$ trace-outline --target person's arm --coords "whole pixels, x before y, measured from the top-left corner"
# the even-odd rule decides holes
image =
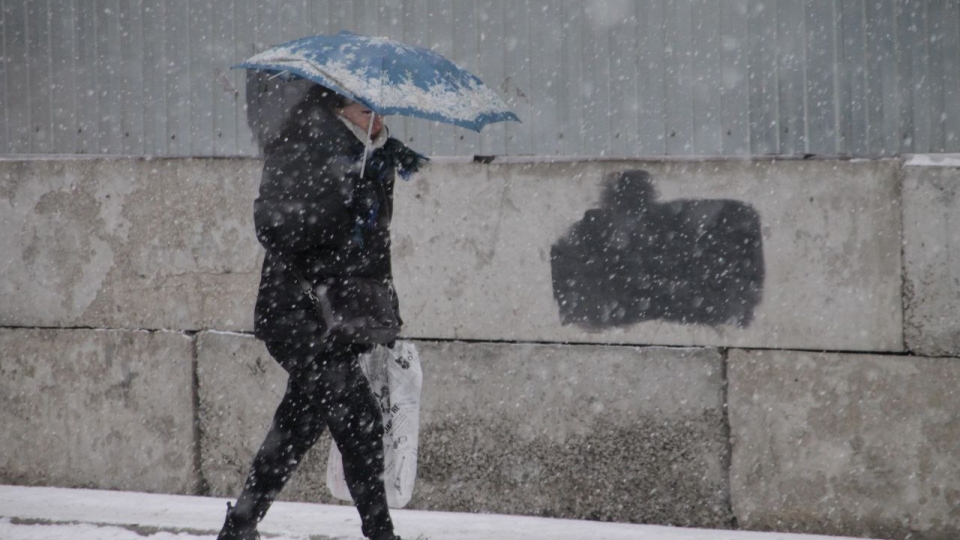
[[[338,247],[349,241],[354,227],[355,212],[350,208],[354,173],[350,162],[344,158],[320,156],[308,151],[305,144],[293,144],[266,158],[259,196],[254,203],[254,218],[257,236],[261,244],[269,250],[285,253],[294,253],[323,246]]]

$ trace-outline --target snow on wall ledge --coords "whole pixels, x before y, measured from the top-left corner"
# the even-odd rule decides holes
[[[905,156],[904,166],[935,167],[951,167],[955,168],[960,167],[960,154],[913,154]]]

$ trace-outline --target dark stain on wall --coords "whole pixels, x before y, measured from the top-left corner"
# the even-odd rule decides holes
[[[551,249],[551,262],[554,293],[563,323],[599,329],[617,327],[655,319],[687,324],[748,326],[752,322],[755,308],[762,298],[764,278],[764,263],[759,215],[753,207],[740,201],[685,199],[659,203],[649,173],[641,170],[630,170],[610,175],[599,207],[588,210]]]

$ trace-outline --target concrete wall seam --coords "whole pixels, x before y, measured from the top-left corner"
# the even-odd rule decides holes
[[[729,409],[730,397],[729,366],[729,359],[730,349],[721,347],[717,350],[721,356],[722,382],[722,389],[723,395],[722,399],[723,425],[725,430],[726,452],[723,466],[726,473],[726,478],[728,489],[726,502],[729,508],[730,522],[730,528],[735,530],[739,528],[739,524],[738,519],[733,507],[732,492],[732,480],[731,475],[732,467],[733,445],[732,431],[730,425],[730,413]]]
[[[199,332],[189,332],[188,334],[191,338],[191,405],[193,433],[193,465],[196,481],[193,487],[193,495],[206,495],[210,492],[208,485],[203,475],[202,460],[202,426],[199,413],[200,404],[199,385],[199,342],[198,338]]]

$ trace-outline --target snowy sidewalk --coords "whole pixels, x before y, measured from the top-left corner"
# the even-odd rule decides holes
[[[75,489],[0,486],[0,540],[209,540],[215,537],[225,515],[226,499]],[[408,540],[424,539],[433,540],[841,540],[835,537],[772,533],[692,529],[511,516],[394,510],[393,514],[398,534]],[[259,528],[264,540],[321,540],[338,539],[361,540],[357,513],[352,507],[280,502],[275,504]]]

